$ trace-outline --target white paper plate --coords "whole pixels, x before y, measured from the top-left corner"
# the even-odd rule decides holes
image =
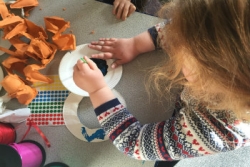
[[[8,49],[10,48],[11,44],[8,40],[2,39],[3,35],[3,31],[1,29],[0,32],[0,46],[5,48]],[[0,55],[4,54],[6,52],[4,52],[0,50]]]
[[[100,52],[89,48],[87,44],[83,44],[78,46],[77,46],[75,50],[73,51],[67,52],[62,59],[59,66],[59,77],[62,83],[70,92],[83,96],[89,96],[89,94],[85,91],[78,87],[73,80],[73,68],[77,61],[85,55],[89,57],[93,54],[100,53]],[[122,66],[120,66],[114,69],[111,68],[111,64],[113,63],[113,59],[106,60],[107,62],[108,67],[107,71],[108,71],[104,78],[108,85],[111,89],[115,87],[121,78],[122,74]]]
[[[68,97],[66,99],[64,103],[63,112],[63,116],[65,124],[68,130],[76,137],[81,140],[88,142],[100,142],[105,141],[109,139],[105,134],[104,130],[102,128],[90,129],[81,123],[78,117],[77,112],[78,106],[81,101],[83,97],[75,94],[74,93],[70,93]],[[126,105],[125,101],[123,98],[116,90],[112,89],[112,90],[114,94],[125,107]],[[86,108],[90,107],[91,106],[86,106]],[[81,111],[79,112],[85,112],[83,111],[85,110]],[[86,97],[84,98],[88,98],[90,97]]]
[[[0,81],[1,83],[4,78],[4,76],[3,71],[1,65],[0,68]],[[0,84],[0,91],[2,88],[2,84]]]

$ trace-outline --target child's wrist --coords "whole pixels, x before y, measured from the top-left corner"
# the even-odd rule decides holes
[[[134,55],[136,56],[142,53],[140,52],[136,39],[137,41],[136,37],[135,37],[131,38],[132,43],[131,41],[133,48],[133,52],[132,50],[133,54]]]
[[[114,94],[113,93],[109,87],[107,86],[105,86],[91,93],[89,93],[90,98],[94,108],[95,108],[106,102],[111,100],[115,98]]]

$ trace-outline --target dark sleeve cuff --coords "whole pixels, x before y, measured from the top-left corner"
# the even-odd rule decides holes
[[[148,31],[151,37],[154,44],[155,48],[159,48],[157,46],[157,41],[158,33],[155,26],[154,26],[150,28],[149,27]]]
[[[116,98],[114,99],[113,99],[103,104],[96,108],[94,109],[96,110],[94,110],[97,116],[106,111],[112,108],[113,107],[117,106],[117,105],[121,104],[117,98]]]

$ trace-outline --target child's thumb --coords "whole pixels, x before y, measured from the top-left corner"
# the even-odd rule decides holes
[[[122,60],[117,60],[113,62],[111,66],[112,69],[113,67],[113,69],[117,67],[118,67],[118,66],[123,64]]]

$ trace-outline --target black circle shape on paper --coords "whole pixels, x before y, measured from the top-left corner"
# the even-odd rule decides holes
[[[95,63],[99,69],[100,69],[104,77],[106,75],[108,71],[107,72],[108,66],[106,60],[94,58],[90,58],[94,63],[95,61]]]

